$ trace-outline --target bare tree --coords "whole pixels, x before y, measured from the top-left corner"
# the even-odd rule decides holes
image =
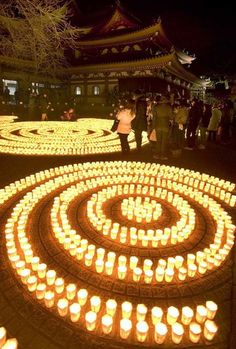
[[[0,9],[0,54],[11,57],[32,61],[35,72],[46,72],[54,75],[60,68],[68,64],[65,52],[69,49],[76,49],[79,36],[79,32],[77,28],[71,24],[70,20],[71,14],[69,8],[69,3],[61,0],[1,0]]]

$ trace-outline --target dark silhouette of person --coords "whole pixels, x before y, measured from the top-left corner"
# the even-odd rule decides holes
[[[141,150],[142,142],[142,133],[143,131],[147,131],[147,104],[145,96],[140,90],[136,90],[135,95],[136,104],[135,105],[135,117],[132,122],[132,128],[134,131],[137,150]]]

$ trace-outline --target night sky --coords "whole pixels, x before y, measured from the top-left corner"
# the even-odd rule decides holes
[[[211,76],[214,73],[221,75],[234,75],[236,78],[236,27],[235,12],[232,5],[228,1],[214,2],[207,0],[204,1],[184,0],[121,0],[121,4],[128,10],[139,18],[146,20],[157,18],[160,14],[162,22],[168,36],[173,42],[177,46],[190,52],[196,54],[197,58],[191,67],[192,71],[198,74]],[[99,0],[95,1],[89,0],[75,0],[79,7],[83,18],[108,8],[116,2],[113,0]]]

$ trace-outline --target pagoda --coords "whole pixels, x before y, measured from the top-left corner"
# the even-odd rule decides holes
[[[134,90],[140,88],[148,92],[154,92],[158,93],[170,92],[177,93],[188,98],[192,91],[200,91],[204,89],[204,81],[198,78],[184,67],[190,66],[195,57],[179,49],[170,41],[165,32],[161,19],[159,18],[151,23],[145,24],[129,12],[121,5],[120,1],[117,0],[110,13],[99,23],[92,26],[80,28],[81,37],[78,43],[79,49],[75,53],[75,58],[73,67],[67,70],[71,78],[71,92],[79,96],[81,102],[88,103],[106,103],[108,95],[112,94],[114,90],[122,92]]]

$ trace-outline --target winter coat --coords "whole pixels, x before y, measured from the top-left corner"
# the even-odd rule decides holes
[[[212,115],[210,119],[208,127],[208,131],[217,131],[220,121],[222,114],[221,110],[217,108],[213,108],[212,111]]]
[[[117,129],[117,133],[125,134],[129,134],[131,131],[131,121],[134,119],[135,115],[131,110],[132,109],[123,109],[119,111],[117,115],[117,119],[119,120],[118,128]]]
[[[147,129],[147,103],[144,97],[141,97],[137,99],[135,108],[136,112],[135,113],[135,117],[132,123],[132,128],[133,130],[137,130],[146,131]]]
[[[156,105],[155,105],[153,109],[153,124],[155,129],[160,130],[168,130],[170,121],[173,117],[173,111],[171,107],[168,103],[160,103]]]
[[[189,114],[189,108],[185,107],[179,107],[177,110],[177,112],[175,116],[175,121],[178,125],[179,124],[185,125],[187,121]]]

